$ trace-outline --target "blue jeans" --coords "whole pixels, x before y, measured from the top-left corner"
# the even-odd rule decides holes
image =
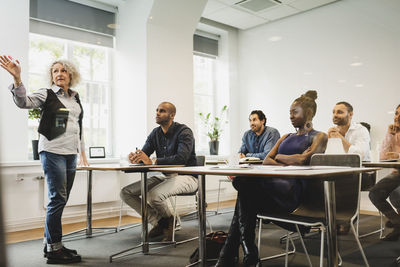
[[[47,245],[47,251],[54,251],[62,248],[62,228],[61,219],[63,211],[69,197],[75,177],[77,161],[77,154],[69,155],[63,155],[42,151],[40,154],[40,158],[48,187],[48,197],[49,201],[47,207],[45,227],[44,237]]]

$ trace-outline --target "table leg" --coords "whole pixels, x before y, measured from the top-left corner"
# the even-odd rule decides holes
[[[338,266],[338,249],[337,240],[336,217],[336,209],[335,186],[335,181],[324,181],[324,187],[325,209],[327,225],[327,236],[328,254],[327,252],[328,258],[328,267],[334,267]]]
[[[142,172],[141,175],[141,202],[142,230],[142,251],[144,254],[148,254],[149,250],[148,233],[148,221],[147,200],[147,172]]]
[[[206,234],[206,225],[205,198],[205,175],[199,175],[198,179],[198,210],[199,216],[198,214],[199,222],[199,256],[200,266],[206,266],[206,242],[205,238]]]
[[[89,170],[87,176],[87,223],[86,236],[91,236],[92,234],[92,170]]]

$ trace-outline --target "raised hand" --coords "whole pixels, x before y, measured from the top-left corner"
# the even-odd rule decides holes
[[[20,62],[17,60],[14,61],[12,57],[10,56],[2,55],[4,56],[0,56],[0,66],[10,73],[13,77],[15,81],[15,82],[19,83],[21,80],[21,76],[20,78],[21,71]]]
[[[395,135],[397,130],[397,128],[395,124],[390,124],[388,128],[388,132],[393,135]]]

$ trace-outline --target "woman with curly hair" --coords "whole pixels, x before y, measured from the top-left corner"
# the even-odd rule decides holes
[[[82,130],[83,109],[77,92],[71,89],[80,81],[80,75],[76,68],[71,62],[64,60],[58,60],[52,63],[48,72],[49,88],[42,88],[27,96],[25,87],[21,80],[21,68],[18,60],[14,61],[10,56],[2,55],[0,59],[0,66],[13,75],[14,83],[9,87],[16,105],[20,108],[27,109],[38,108],[42,111],[38,130],[40,134],[39,143],[39,153],[47,184],[49,201],[47,206],[44,237],[44,253],[48,264],[64,264],[80,262],[82,257],[74,250],[65,248],[62,243],[62,228],[61,217],[71,191],[75,176],[77,161],[77,154],[80,153],[80,165],[88,165],[85,152]]]

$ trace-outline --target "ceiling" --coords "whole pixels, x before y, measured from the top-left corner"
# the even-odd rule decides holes
[[[231,26],[239,29],[244,30],[290,16],[309,10],[334,2],[339,1],[340,0],[208,0],[207,4],[203,12],[202,17]],[[96,3],[99,5],[107,6],[115,8],[124,3],[127,0],[69,0],[71,1],[80,2],[83,4]]]
[[[334,2],[339,0],[209,0],[203,12],[202,17],[235,27],[244,30],[263,24],[309,10]]]

